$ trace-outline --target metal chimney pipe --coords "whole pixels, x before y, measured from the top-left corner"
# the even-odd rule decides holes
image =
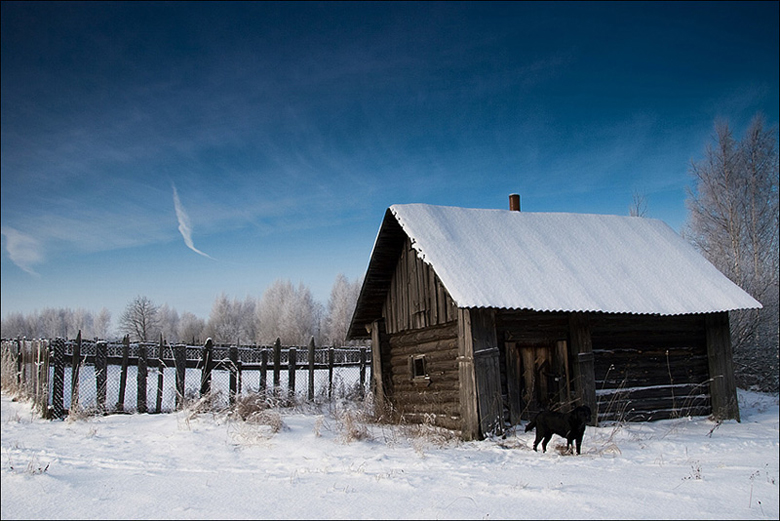
[[[521,211],[520,202],[520,195],[518,194],[510,194],[509,197],[509,207],[510,211],[516,211],[520,212]]]

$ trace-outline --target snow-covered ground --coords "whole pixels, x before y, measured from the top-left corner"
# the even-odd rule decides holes
[[[245,422],[220,414],[185,411],[169,414],[117,415],[76,420],[44,421],[33,414],[29,405],[2,395],[2,519],[358,519],[362,518],[423,519],[778,519],[779,398],[740,390],[741,424],[730,420],[719,425],[702,417],[645,423],[612,425],[586,429],[582,455],[563,455],[555,448],[565,440],[555,437],[547,454],[532,451],[533,432],[512,432],[506,437],[466,443],[452,440],[431,429],[360,423],[360,413],[342,405],[293,410],[268,410],[257,420]]]

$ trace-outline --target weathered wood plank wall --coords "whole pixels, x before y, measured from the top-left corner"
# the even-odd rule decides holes
[[[418,256],[407,239],[396,267],[383,308],[382,314],[385,318],[385,327],[389,334],[448,323],[457,320],[457,307],[449,295],[431,266],[423,262]]]
[[[689,415],[705,415],[711,412],[704,315],[665,316],[592,314],[591,318],[592,338],[599,409],[599,420],[623,420],[630,421],[663,419]]]

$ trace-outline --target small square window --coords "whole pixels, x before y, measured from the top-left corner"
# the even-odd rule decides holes
[[[414,383],[428,385],[430,382],[430,378],[427,372],[425,355],[414,355],[410,357],[410,376]]]

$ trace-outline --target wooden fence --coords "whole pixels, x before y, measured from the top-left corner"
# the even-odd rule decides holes
[[[351,386],[354,397],[362,398],[366,390],[368,349],[364,347],[355,348],[315,347],[313,338],[307,347],[282,347],[279,340],[272,346],[215,346],[210,338],[203,346],[165,343],[161,337],[159,343],[130,343],[127,336],[120,342],[82,341],[80,332],[76,340],[2,340],[3,379],[14,378],[18,390],[33,400],[36,407],[45,418],[61,418],[66,416],[73,404],[82,404],[85,392],[94,397],[96,413],[122,413],[134,408],[126,405],[129,386],[135,388],[135,411],[140,412],[164,412],[163,393],[166,388],[165,373],[168,368],[168,388],[173,383],[175,403],[173,408],[178,409],[194,394],[203,397],[211,394],[214,374],[228,374],[228,404],[232,405],[242,392],[257,392],[284,402],[296,399],[315,400],[315,395],[331,400],[334,392],[334,373],[348,368],[359,373]],[[245,383],[247,372],[256,372],[258,385],[251,389]],[[315,388],[315,374],[327,375],[327,383],[321,386],[318,394]],[[94,385],[90,383],[81,373],[88,369],[94,373]],[[108,400],[108,389],[116,390],[116,403]],[[196,385],[187,387],[186,382],[194,379]],[[128,386],[128,375],[134,376]]]

